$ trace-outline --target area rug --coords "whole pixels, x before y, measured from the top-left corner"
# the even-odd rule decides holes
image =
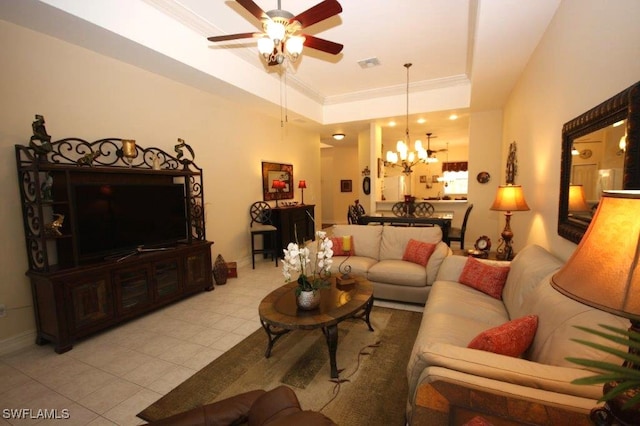
[[[406,366],[421,320],[421,313],[374,306],[371,315],[371,323],[375,331],[371,333],[363,321],[354,319],[344,321],[338,325],[339,334],[337,365],[340,372],[338,380],[330,378],[329,356],[325,338],[321,330],[295,330],[282,337],[274,346],[270,358],[264,358],[267,338],[263,330],[259,329],[137,415],[147,421],[158,420],[203,404],[212,402],[254,389],[270,390],[282,384],[289,386],[295,391],[303,409],[320,411],[340,425],[350,426],[379,424],[390,425],[404,425],[407,394]]]

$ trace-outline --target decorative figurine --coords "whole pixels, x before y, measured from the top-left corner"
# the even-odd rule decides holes
[[[153,154],[151,155],[152,165],[152,169],[155,170],[161,170],[161,163],[160,156],[157,154]]]
[[[515,141],[510,144],[508,158],[507,157],[506,178],[506,184],[515,184],[515,178],[517,174],[516,142]]]
[[[50,223],[45,225],[45,234],[52,236],[61,236],[62,234],[59,229],[63,226],[65,216],[61,214],[53,214],[53,215],[55,219]]]
[[[175,145],[174,149],[177,154],[176,158],[178,159],[180,163],[186,166],[192,163],[195,158],[195,154],[192,148],[182,139],[178,138],[177,140],[179,143]],[[187,159],[181,159],[184,155],[183,148],[186,148],[192,157],[191,160]]]
[[[41,194],[43,201],[53,201],[52,192],[53,178],[50,173],[47,173],[44,181],[41,185]]]
[[[41,155],[45,155],[52,151],[51,136],[47,134],[44,116],[36,114],[35,119],[32,124],[33,136],[31,136],[29,145],[37,154]],[[36,141],[41,142],[37,145]]]
[[[81,166],[86,165],[90,167],[94,166],[93,165],[93,161],[101,155],[99,151],[95,151],[97,152],[88,153],[78,159],[76,163]]]

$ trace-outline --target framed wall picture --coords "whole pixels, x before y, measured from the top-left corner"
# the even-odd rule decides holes
[[[341,192],[352,192],[352,180],[341,180],[340,189],[341,187]]]
[[[262,176],[263,200],[266,201],[286,199],[294,199],[293,186],[293,166],[290,164],[286,164],[266,162],[262,162]],[[278,189],[273,187],[273,181],[279,181],[284,182],[283,187]]]
[[[427,183],[427,177],[426,175],[422,175],[419,177],[420,183]]]

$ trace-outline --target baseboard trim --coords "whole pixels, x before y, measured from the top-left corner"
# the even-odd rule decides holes
[[[37,331],[33,330],[0,341],[0,356],[8,354],[28,347],[34,345],[36,337],[36,332]]]

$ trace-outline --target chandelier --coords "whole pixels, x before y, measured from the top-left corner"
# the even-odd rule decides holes
[[[297,60],[302,52],[304,43],[306,39],[302,36],[293,35],[301,28],[299,24],[289,24],[290,19],[294,17],[291,13],[280,9],[278,4],[278,10],[269,12],[272,14],[271,19],[265,21],[263,28],[266,34],[258,39],[258,49],[263,58],[270,64],[282,64],[286,58],[293,62]]]
[[[386,164],[393,166],[398,165],[403,167],[403,173],[407,175],[413,172],[412,168],[419,163],[433,163],[439,161],[428,149],[424,149],[420,140],[414,141],[414,151],[409,151],[410,142],[409,125],[409,70],[413,63],[407,63],[403,65],[407,70],[406,99],[406,118],[405,139],[397,141],[396,148],[396,152],[391,151],[387,151],[386,156]],[[430,138],[430,134],[426,135]]]

